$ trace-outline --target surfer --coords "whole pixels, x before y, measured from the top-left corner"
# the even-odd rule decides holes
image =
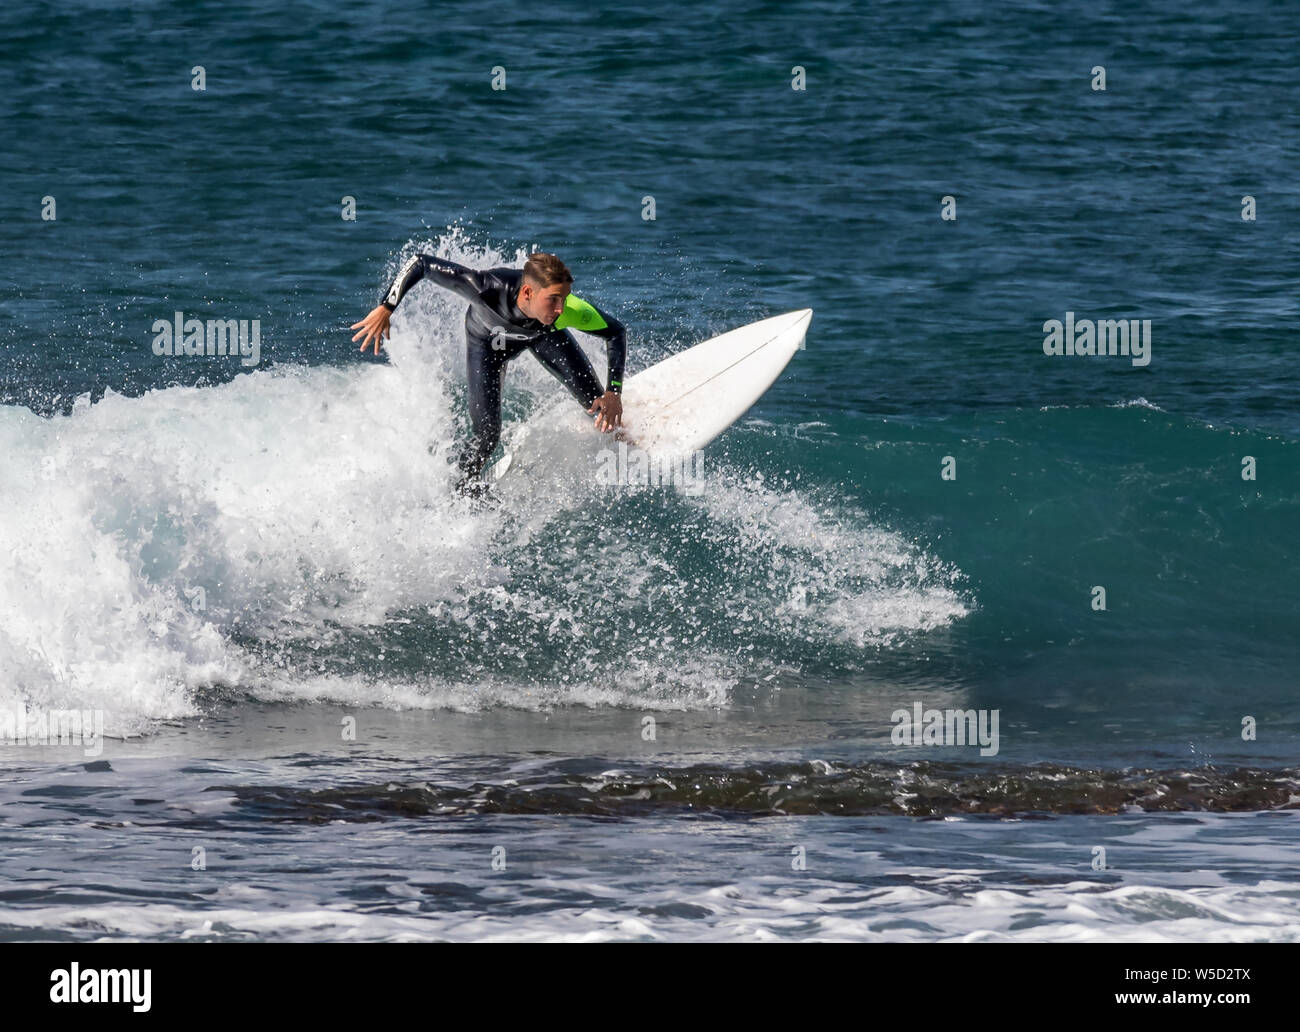
[[[479,497],[486,489],[480,473],[500,439],[502,390],[507,363],[528,349],[555,375],[594,418],[596,429],[606,433],[622,425],[621,391],[627,339],[623,324],[570,292],[573,276],[555,254],[533,253],[522,269],[496,268],[478,271],[432,255],[417,254],[404,264],[381,303],[352,327],[364,353],[372,344],[377,357],[394,308],[417,282],[424,277],[470,301],[465,318],[469,412],[473,432],[458,460],[458,492]],[[604,389],[568,327],[603,337],[607,342],[609,383]]]

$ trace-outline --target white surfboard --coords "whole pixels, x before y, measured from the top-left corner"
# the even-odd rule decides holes
[[[627,379],[622,393],[624,430],[616,438],[656,456],[682,455],[704,447],[744,414],[768,390],[803,343],[813,312],[809,308],[767,318],[725,333],[676,354]],[[507,437],[506,455],[491,468],[491,477],[498,480],[508,469],[534,466],[539,461],[560,459],[575,437],[595,448],[607,446],[614,435],[593,434],[590,417],[569,396],[515,428]]]

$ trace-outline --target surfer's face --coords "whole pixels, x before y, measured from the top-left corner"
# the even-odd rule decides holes
[[[524,314],[548,326],[554,323],[564,309],[565,300],[570,292],[570,286],[566,284],[558,284],[547,287],[540,287],[525,280],[521,286],[518,298],[518,306]]]

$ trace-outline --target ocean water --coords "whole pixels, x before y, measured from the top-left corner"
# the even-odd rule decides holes
[[[1300,515],[1300,380],[1294,359],[1300,256],[1300,11],[1285,3],[717,3],[705,19],[650,4],[537,5],[60,2],[13,1],[0,10],[0,803],[0,937],[9,939],[1300,940],[1300,597],[1294,562]],[[584,295],[629,326],[629,373],[728,328],[797,307],[815,309],[806,347],[749,414],[706,450],[700,488],[611,489],[568,471],[502,480],[496,508],[474,509],[450,490],[466,421],[461,303],[424,283],[401,303],[384,357],[361,356],[347,328],[373,307],[404,256],[420,249],[477,267],[519,264],[534,247],[561,254]],[[188,317],[258,321],[258,361],[154,354],[154,322]],[[1150,357],[1044,354],[1045,323],[1149,319]],[[984,745],[900,741],[897,714],[974,710],[996,734]],[[564,394],[531,356],[511,364],[504,407],[511,427]],[[40,722],[70,710],[99,733],[59,743]]]

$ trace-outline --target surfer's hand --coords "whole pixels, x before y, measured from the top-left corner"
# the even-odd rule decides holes
[[[595,424],[597,431],[606,432],[622,425],[622,405],[620,396],[612,391],[608,391],[601,397],[596,399],[588,410],[588,413],[597,413]]]
[[[389,323],[392,311],[382,304],[373,309],[361,322],[353,324],[350,328],[358,330],[351,340],[363,339],[360,349],[364,353],[373,341],[374,353],[378,356],[382,343],[382,338],[386,335],[391,338]]]

